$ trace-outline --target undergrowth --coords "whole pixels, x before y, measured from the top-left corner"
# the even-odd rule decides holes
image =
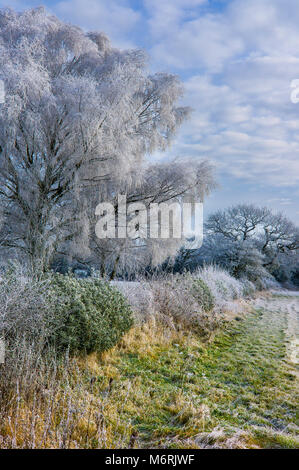
[[[160,324],[154,319],[141,325],[136,326],[126,334],[118,345],[100,356],[93,354],[86,357],[70,359],[66,356],[57,361],[40,364],[34,381],[26,381],[12,392],[5,408],[1,406],[0,447],[131,448],[137,447],[178,448],[228,447],[234,448],[277,447],[298,448],[298,422],[296,425],[296,382],[293,366],[286,361],[285,350],[285,339],[286,315],[281,311],[279,315],[267,310],[256,310],[227,324],[216,336],[213,341],[205,342],[192,332],[179,331]],[[5,369],[1,366],[1,374],[5,374]],[[24,363],[24,377],[26,377],[26,367]]]

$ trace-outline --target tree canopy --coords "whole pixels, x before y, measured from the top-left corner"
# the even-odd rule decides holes
[[[112,47],[107,37],[101,32],[86,32],[75,26],[63,23],[57,18],[46,13],[43,7],[18,13],[11,9],[0,9],[0,68],[6,94],[5,104],[0,105],[0,195],[5,227],[1,240],[4,245],[24,253],[31,263],[47,266],[57,251],[70,251],[71,239],[79,252],[96,248],[92,240],[95,206],[103,200],[114,201],[117,193],[123,191],[132,201],[149,200],[169,201],[190,192],[201,198],[213,187],[213,178],[210,165],[206,162],[180,160],[166,164],[152,164],[150,157],[154,152],[166,150],[181,123],[187,118],[190,109],[176,105],[184,92],[179,77],[165,73],[149,74],[147,66],[147,56],[143,50],[119,50]],[[100,246],[97,256],[105,256],[106,246]],[[119,244],[112,249],[113,254],[122,248]]]

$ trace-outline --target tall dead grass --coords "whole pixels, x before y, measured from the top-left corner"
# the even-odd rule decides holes
[[[119,409],[125,401],[126,390],[119,396],[117,405],[111,398],[112,388],[108,385],[98,394],[93,393],[95,379],[88,368],[84,367],[77,359],[71,359],[66,356],[62,359],[57,360],[54,356],[42,357],[34,349],[28,345],[26,350],[14,357],[15,366],[2,364],[0,368],[1,379],[0,386],[0,448],[98,448],[119,448],[128,447],[132,433],[130,425],[123,423],[120,418],[121,414]]]

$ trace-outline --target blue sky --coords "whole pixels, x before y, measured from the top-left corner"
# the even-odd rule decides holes
[[[179,75],[184,82],[186,91],[183,102],[194,109],[191,119],[182,127],[169,153],[175,155],[211,159],[216,166],[217,178],[221,186],[206,202],[205,212],[240,202],[254,202],[284,212],[297,223],[299,219],[299,105],[290,102],[291,81],[299,77],[299,0],[79,0],[12,0],[0,1],[0,6],[10,6],[19,10],[44,4],[49,10],[63,20],[76,24],[87,30],[102,30],[109,36],[115,46],[123,48],[134,47],[145,48],[150,56],[150,66],[153,71],[167,71]]]

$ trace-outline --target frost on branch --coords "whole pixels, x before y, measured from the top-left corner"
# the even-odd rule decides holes
[[[150,175],[152,195],[157,193],[167,200],[176,194],[176,190],[163,185],[166,195],[161,193],[161,182],[156,167],[148,164],[153,151],[166,149],[179,127],[190,111],[176,104],[183,92],[181,83],[177,77],[166,73],[148,74],[146,53],[138,50],[121,51],[113,48],[105,35],[98,32],[86,33],[79,28],[62,22],[55,17],[47,14],[43,8],[18,13],[10,9],[0,10],[0,68],[6,91],[6,100],[0,110],[0,195],[5,214],[6,246],[21,251],[33,265],[38,263],[45,268],[56,253],[63,251],[69,253],[71,239],[82,256],[90,249],[90,235],[94,227],[88,227],[97,204],[103,200],[112,201],[121,188],[127,194],[140,194],[137,188],[142,188],[141,197],[149,198],[146,175]],[[201,197],[212,184],[211,175],[206,178],[197,163],[193,172],[189,162],[179,167],[171,162],[164,167],[160,178],[168,177],[173,184],[179,185],[181,193],[193,191]]]

